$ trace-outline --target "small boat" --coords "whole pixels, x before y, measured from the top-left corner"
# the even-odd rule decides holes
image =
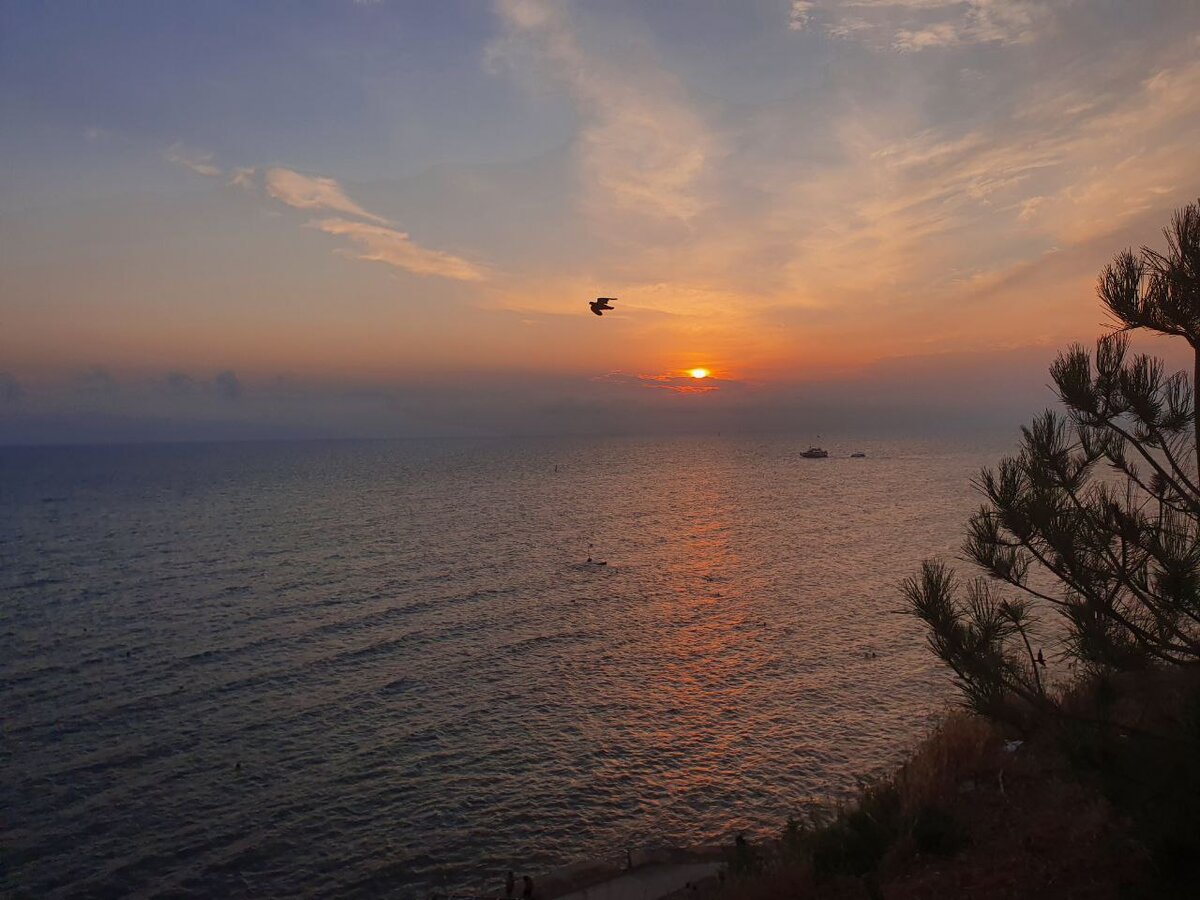
[[[851,458],[865,458],[866,456],[865,452],[858,451],[860,452],[855,452],[850,454]]]
[[[818,447],[810,447],[808,450],[804,451],[799,455],[804,458],[808,458],[812,459],[817,458],[826,458],[829,456],[828,451]]]

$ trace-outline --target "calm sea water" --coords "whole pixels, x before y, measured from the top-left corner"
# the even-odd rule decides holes
[[[846,796],[860,776],[897,762],[953,694],[914,621],[899,615],[897,583],[925,555],[956,553],[966,515],[978,504],[967,480],[1005,448],[908,443],[834,443],[828,460],[805,460],[793,439],[671,439],[224,445],[0,450],[0,678],[3,694],[4,890],[14,896],[418,896],[432,889],[495,887],[507,867],[530,872],[639,845],[729,837],[733,831],[772,832],[807,802]]]

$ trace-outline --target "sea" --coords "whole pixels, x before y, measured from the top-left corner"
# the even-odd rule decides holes
[[[496,893],[507,869],[537,875],[583,859],[624,859],[628,849],[778,834],[787,820],[848,798],[863,780],[895,766],[957,697],[951,680],[926,647],[922,626],[904,613],[899,584],[926,557],[954,558],[977,498],[970,479],[1012,448],[994,440],[825,440],[829,459],[803,459],[797,437],[705,437],[250,443],[0,449],[0,692],[4,830],[0,893],[14,897],[426,897],[435,892]]]

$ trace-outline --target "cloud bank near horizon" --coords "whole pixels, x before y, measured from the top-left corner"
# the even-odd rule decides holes
[[[888,360],[853,375],[810,381],[759,383],[728,378],[707,385],[688,376],[614,372],[599,376],[549,379],[532,373],[479,373],[432,378],[335,382],[292,376],[248,377],[229,370],[208,374],[172,370],[151,374],[91,368],[62,379],[22,381],[0,372],[0,444],[20,444],[295,438],[405,438],[756,433],[832,434],[869,438],[924,438],[992,432],[1018,439],[1017,427],[1042,409],[1057,404],[1046,373],[1055,351],[1043,346],[986,355],[962,354]],[[1173,363],[1186,364],[1185,354],[1170,357]]]

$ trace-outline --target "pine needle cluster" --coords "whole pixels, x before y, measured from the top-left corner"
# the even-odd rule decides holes
[[[965,583],[944,563],[930,560],[902,585],[909,609],[927,625],[930,648],[952,669],[969,705],[987,716],[1010,719],[1037,712],[1062,713],[1060,695],[1051,690],[1047,669],[1059,663],[1100,674],[1200,662],[1200,419],[1196,407],[1200,378],[1200,201],[1179,209],[1165,232],[1167,247],[1163,252],[1147,248],[1119,253],[1098,278],[1097,293],[1114,320],[1114,328],[1098,340],[1093,351],[1076,344],[1059,355],[1050,372],[1065,411],[1046,411],[1024,428],[1018,452],[981,472],[975,482],[985,501],[970,521],[962,552],[980,574]],[[1162,359],[1130,352],[1129,333],[1137,328],[1186,340],[1197,359],[1193,373],[1168,374]],[[1060,617],[1061,651],[1046,659],[1038,639],[1045,611]]]

